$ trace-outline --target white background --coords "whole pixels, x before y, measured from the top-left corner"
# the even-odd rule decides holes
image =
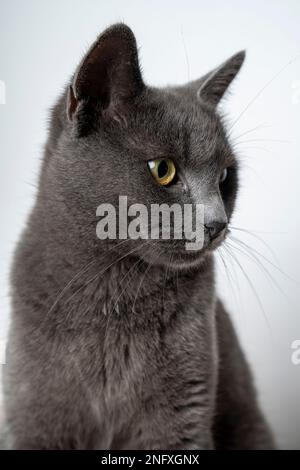
[[[0,208],[1,212],[0,275],[1,337],[5,337],[9,314],[8,274],[12,251],[33,201],[43,145],[46,138],[48,110],[89,45],[106,26],[121,20],[129,24],[137,36],[144,75],[147,82],[153,85],[180,83],[200,76],[240,49],[247,48],[247,61],[223,107],[228,115],[229,125],[243,113],[234,126],[233,137],[242,166],[241,191],[233,225],[254,231],[252,235],[236,231],[237,236],[263,255],[258,257],[278,285],[272,283],[270,276],[240,252],[234,251],[249,280],[249,282],[227,254],[225,258],[229,271],[228,277],[220,263],[219,270],[219,291],[230,309],[254,372],[261,402],[275,431],[279,445],[284,448],[300,448],[300,367],[291,363],[291,342],[300,338],[299,299],[299,246],[300,144],[299,140],[300,90],[300,2],[296,1],[162,1],[36,0],[0,0],[0,78],[6,84],[6,104],[0,104]],[[257,129],[238,138],[242,134],[258,126]],[[281,269],[283,274],[265,258]]]

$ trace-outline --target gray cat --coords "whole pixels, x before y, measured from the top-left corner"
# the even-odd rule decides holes
[[[12,273],[12,293],[13,305],[5,371],[5,406],[9,447],[16,449],[268,449],[274,446],[271,434],[258,406],[250,372],[227,313],[215,293],[213,250],[225,239],[238,188],[238,163],[226,136],[224,126],[216,110],[218,103],[241,67],[245,54],[240,52],[203,78],[186,85],[161,89],[146,86],[141,76],[135,38],[131,30],[124,24],[117,24],[106,30],[90,48],[52,112],[49,136],[45,149],[36,202],[16,252]],[[102,201],[117,206],[119,195],[127,195],[129,204],[200,203],[205,205],[205,228],[204,247],[197,251],[185,251],[184,240],[99,240],[96,236],[96,208]],[[149,160],[157,164],[158,174],[153,174],[149,169]],[[171,167],[172,177],[165,179]]]

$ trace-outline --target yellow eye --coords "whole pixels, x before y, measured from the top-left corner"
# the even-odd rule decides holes
[[[153,176],[158,183],[164,186],[166,186],[172,183],[176,175],[176,168],[174,162],[170,159],[162,158],[148,161],[148,166]]]

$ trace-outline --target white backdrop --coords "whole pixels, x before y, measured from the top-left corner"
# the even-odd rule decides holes
[[[33,201],[43,144],[46,138],[48,110],[86,49],[100,31],[110,24],[121,20],[129,24],[137,36],[144,76],[148,83],[155,85],[184,82],[198,77],[240,49],[247,48],[247,60],[224,105],[229,121],[233,122],[240,116],[233,128],[233,137],[242,165],[242,187],[233,226],[253,231],[251,235],[241,231],[234,234],[264,256],[251,251],[265,267],[261,268],[240,250],[234,252],[245,273],[245,277],[229,255],[224,253],[228,274],[219,263],[219,291],[230,309],[254,372],[261,402],[275,431],[280,446],[284,448],[300,448],[300,365],[291,363],[292,342],[300,338],[299,298],[300,278],[298,236],[300,220],[299,202],[300,154],[299,118],[300,114],[300,5],[299,1],[207,1],[156,1],[42,0],[0,0],[0,208],[1,212],[0,277],[0,337],[5,337],[9,317],[8,272],[13,248]]]

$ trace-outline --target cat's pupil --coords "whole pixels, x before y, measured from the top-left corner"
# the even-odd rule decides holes
[[[157,171],[158,176],[160,179],[166,176],[168,172],[168,163],[164,160],[160,162],[158,166]]]

